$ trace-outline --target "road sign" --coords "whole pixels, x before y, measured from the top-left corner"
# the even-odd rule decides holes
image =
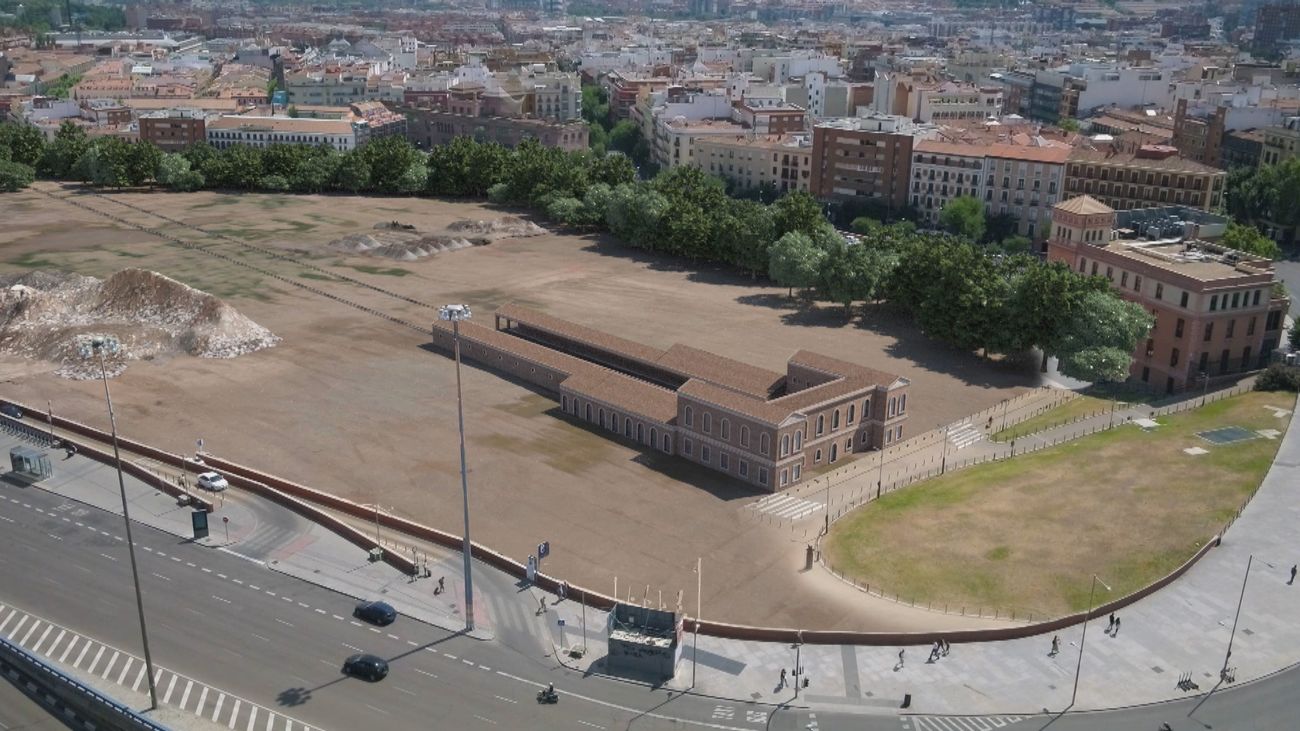
[[[559,619],[558,620],[558,626],[562,627],[566,626],[566,620],[562,618],[561,618]]]
[[[547,557],[550,551],[549,546],[549,541],[544,541],[538,545],[537,556],[539,560]]]
[[[191,513],[193,536],[195,540],[207,537],[209,535],[208,518],[207,512],[202,510],[196,510]]]

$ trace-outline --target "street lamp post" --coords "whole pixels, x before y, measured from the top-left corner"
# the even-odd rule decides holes
[[[796,651],[796,660],[793,675],[795,691],[795,699],[797,700],[801,683],[800,677],[802,673],[801,660],[802,636],[802,630],[800,630],[794,648]]]
[[[692,674],[691,688],[694,689],[696,682],[696,673],[698,665],[698,643],[700,616],[702,612],[702,557],[697,557],[697,563],[695,572],[697,575],[697,612],[694,620],[693,627]]]
[[[150,711],[158,708],[155,674],[148,639],[141,588],[129,514],[128,501],[126,495],[114,412],[108,384],[104,354],[105,350],[116,351],[117,343],[96,335],[91,342],[91,352],[98,357],[110,421],[110,428],[124,521],[126,538],[137,606],[150,699]]]
[[[1100,583],[1108,591],[1113,590],[1107,584],[1099,579],[1096,574],[1093,574],[1089,598],[1089,607],[1084,620],[1081,637],[1080,646],[1080,652],[1074,680],[1071,703],[1069,707],[1073,707],[1077,698],[1077,692],[1085,648],[1087,626],[1093,607],[1093,600],[1097,584]]]
[[[946,473],[946,455],[948,450],[949,436],[949,426],[944,426],[942,430],[943,442],[943,455],[941,461],[941,475]]]
[[[878,476],[876,497],[878,500],[881,496],[883,481],[883,469],[885,461],[885,451],[883,445],[879,448],[879,455]]]
[[[1208,388],[1209,376],[1208,371],[1202,371],[1200,375],[1203,381],[1203,394],[1201,404],[1202,408],[1205,404],[1208,396]]]
[[[467,305],[459,304],[450,304],[439,308],[439,319],[452,322],[454,355],[456,374],[458,422],[464,523],[463,552],[465,587],[465,630],[471,632],[474,628],[474,614],[472,576],[472,545],[470,535],[470,525],[467,480],[467,469],[463,409],[463,401],[461,383],[459,322],[470,319],[471,311]]]
[[[1243,580],[1242,588],[1239,596],[1239,600],[1230,636],[1223,667],[1221,671],[1221,679],[1227,676],[1232,652],[1232,645],[1235,638],[1235,632],[1238,622],[1251,566],[1253,562],[1253,554],[1248,557],[1248,562]]]

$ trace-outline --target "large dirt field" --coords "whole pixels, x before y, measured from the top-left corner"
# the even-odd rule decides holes
[[[39,189],[1,197],[0,273],[48,269],[104,277],[128,266],[154,270],[219,297],[284,340],[276,347],[225,361],[182,356],[132,364],[113,385],[120,429],[126,434],[174,451],[190,451],[201,436],[208,451],[459,533],[461,529],[453,364],[418,333],[294,285],[308,285],[421,325],[436,319],[436,310],[328,276],[335,272],[429,305],[465,301],[488,323],[491,311],[510,300],[663,348],[677,341],[781,371],[795,350],[808,348],[908,377],[913,381],[910,434],[989,406],[1038,382],[1033,368],[991,363],[932,343],[905,324],[877,311],[846,323],[840,307],[796,308],[780,289],[731,274],[640,254],[607,239],[555,234],[503,240],[409,262],[349,255],[328,248],[328,242],[392,219],[435,231],[461,219],[494,219],[509,213],[471,202],[326,196],[128,193],[99,197],[43,182]],[[818,572],[801,573],[803,538],[759,523],[747,506],[760,497],[719,476],[651,455],[565,420],[553,401],[496,375],[469,366],[464,379],[474,538],[522,560],[542,539],[552,542],[547,572],[609,593],[617,584],[694,602],[695,557],[705,557],[704,617],[732,622],[817,628],[895,629],[952,626],[953,618],[905,612],[868,599]],[[54,412],[107,426],[99,384],[57,378],[53,364],[10,358],[0,361],[4,394],[33,404],[52,400]],[[128,207],[124,202],[294,257],[284,261]],[[195,244],[228,259],[180,246],[59,199],[69,199]]]

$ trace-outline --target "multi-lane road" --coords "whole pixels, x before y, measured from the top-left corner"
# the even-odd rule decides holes
[[[397,729],[437,727],[475,728],[602,729],[710,728],[723,730],[870,729],[915,731],[1042,728],[1051,717],[942,718],[852,714],[766,706],[673,693],[567,670],[548,657],[541,631],[518,626],[495,641],[476,640],[403,618],[387,628],[373,628],[351,619],[353,600],[229,553],[202,547],[142,525],[135,530],[159,694],[166,704],[232,729],[322,729],[334,731],[375,726]],[[0,553],[0,633],[51,659],[140,693],[147,687],[121,518],[37,489],[4,484],[0,489],[0,531],[6,550]],[[1064,717],[1050,723],[1057,730],[1156,729],[1164,721],[1176,729],[1290,729],[1300,673],[1289,671],[1269,680],[1216,694],[1189,718],[1194,702]],[[344,657],[360,650],[390,659],[392,673],[376,684],[343,677],[338,669]],[[484,568],[480,583],[497,607],[519,593],[512,579]],[[0,699],[14,723],[0,715],[0,723],[22,728],[34,711]],[[548,682],[563,693],[559,705],[538,707],[533,693]],[[531,607],[527,594],[514,600]]]

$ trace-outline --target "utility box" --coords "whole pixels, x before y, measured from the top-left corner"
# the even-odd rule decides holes
[[[49,459],[47,453],[25,446],[17,446],[10,449],[10,455],[12,472],[19,477],[33,482],[42,480],[52,476],[53,472],[52,464]]]
[[[383,560],[383,549],[378,547],[372,548],[369,552],[369,561],[374,562],[378,562]]]
[[[638,676],[664,679],[673,677],[682,649],[683,621],[675,612],[619,603],[609,615],[607,661],[612,669],[625,671]]]

